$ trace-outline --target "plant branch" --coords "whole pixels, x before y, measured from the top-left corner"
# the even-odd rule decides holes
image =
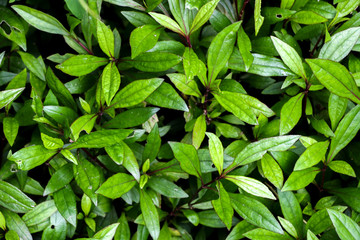
[[[92,155],[89,151],[84,148],[81,148],[82,152],[83,150],[87,155],[88,156],[89,156],[91,160],[102,168],[108,171],[110,170],[97,158],[98,157]]]

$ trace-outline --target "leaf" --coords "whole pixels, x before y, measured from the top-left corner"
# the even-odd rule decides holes
[[[278,217],[278,219],[280,222],[283,228],[292,236],[296,238],[298,238],[297,232],[295,228],[292,223],[285,219],[281,217]]]
[[[253,178],[242,176],[230,175],[226,175],[226,179],[234,183],[243,190],[253,195],[258,196],[264,198],[272,199],[276,200],[275,196],[273,194],[268,188],[268,187],[259,181]]]
[[[321,49],[319,53],[318,58],[331,60],[337,62],[339,62],[345,58],[349,54],[353,47],[356,43],[360,36],[360,27],[355,27],[357,28],[350,28],[343,31],[337,33],[332,36],[330,41],[325,43]]]
[[[105,2],[108,2],[115,5],[120,6],[126,7],[130,7],[137,10],[144,11],[145,11],[145,8],[141,5],[135,1],[131,0],[105,0]]]
[[[70,92],[56,76],[53,72],[50,66],[47,70],[46,75],[46,80],[50,89],[51,89],[54,94],[60,103],[75,110],[77,109],[76,106],[77,106]]]
[[[286,219],[291,222],[294,227],[295,227],[297,232],[300,237],[304,235],[303,224],[304,226],[302,212],[300,204],[296,197],[294,193],[290,191],[284,192],[279,190],[277,191],[280,204],[281,210],[285,219]]]
[[[127,171],[131,173],[134,178],[138,181],[140,180],[140,175],[138,162],[133,152],[126,143],[122,142],[121,143],[122,147],[124,150],[124,154],[123,165]]]
[[[337,18],[341,18],[347,15],[352,12],[355,8],[357,8],[359,3],[358,0],[346,0],[339,2],[336,8],[336,10],[340,13],[337,16]]]
[[[360,188],[344,187],[346,188],[341,188],[329,189],[329,192],[337,196],[342,200],[349,206],[353,209],[358,212],[360,209],[360,207],[358,203],[360,200]]]
[[[146,72],[160,72],[165,71],[173,67],[179,63],[182,59],[181,57],[175,54],[167,52],[146,52],[139,55],[129,62],[132,66],[141,71]]]
[[[192,80],[191,81],[187,81],[187,77],[183,74],[173,73],[171,74],[167,74],[167,75],[178,90],[180,90],[183,94],[190,95],[197,97],[201,97],[201,94],[198,88],[196,81]],[[185,60],[184,58],[183,61]]]
[[[226,227],[214,210],[205,210],[207,211],[202,211],[198,213],[200,221],[199,223],[204,226],[212,228],[224,228]]]
[[[78,118],[71,124],[70,128],[72,135],[73,140],[77,141],[76,140],[80,137],[79,136],[82,131],[85,131],[90,134],[94,126],[96,119],[97,119],[96,114],[86,114]]]
[[[215,134],[208,132],[206,132],[206,134],[209,139],[209,148],[211,159],[214,165],[217,169],[220,175],[221,175],[223,171],[224,157],[223,146],[220,140]]]
[[[328,166],[330,167],[330,169],[338,173],[347,175],[352,177],[356,177],[355,171],[354,170],[350,164],[344,161],[331,161]]]
[[[237,22],[222,30],[222,31],[215,36],[210,45],[208,52],[207,60],[208,72],[208,85],[210,85],[216,78],[220,71],[224,68],[230,57],[233,49],[236,39],[236,34],[240,26],[241,22]]]
[[[250,68],[254,60],[254,56],[251,53],[252,48],[250,39],[244,30],[243,27],[240,27],[237,38],[237,43],[239,50],[241,56],[244,62],[245,68],[246,73]]]
[[[172,182],[164,178],[160,177],[152,177],[148,180],[147,184],[150,188],[164,196],[171,198],[186,198],[190,196],[181,188]]]
[[[24,222],[19,216],[19,215],[9,210],[2,208],[1,207],[1,211],[4,215],[8,229],[16,232],[19,237],[23,240],[33,240],[32,236],[28,228]]]
[[[359,130],[360,128],[359,117],[360,119],[360,106],[358,105],[357,105],[346,114],[339,124],[335,132],[335,136],[331,141],[330,148],[327,160],[329,162],[334,159],[334,158],[340,151],[342,149],[353,139]]]
[[[290,20],[293,22],[301,24],[307,24],[307,25],[323,23],[328,21],[326,18],[312,11],[311,11],[304,10],[296,12],[294,15],[291,16]]]
[[[153,239],[158,239],[158,238],[160,234],[160,229],[159,216],[157,210],[150,197],[144,190],[140,190],[140,207],[143,217],[146,226],[149,232]]]
[[[161,146],[161,138],[159,133],[159,129],[157,124],[155,124],[149,134],[147,138],[147,142],[144,149],[142,158],[145,162],[148,158],[150,162],[154,161],[157,156]]]
[[[264,175],[276,188],[280,189],[282,188],[284,179],[282,171],[280,167],[276,161],[268,154],[265,154],[261,159],[261,165]]]
[[[19,123],[18,122],[15,118],[9,117],[5,117],[3,120],[3,131],[6,138],[10,146],[13,146],[15,140],[18,134],[19,127]]]
[[[348,240],[353,239],[355,240],[360,238],[360,228],[358,224],[352,219],[344,214],[335,210],[330,209],[326,209],[334,226],[337,233],[341,240]]]
[[[340,97],[335,94],[331,93],[329,97],[328,106],[328,110],[331,123],[331,128],[334,130],[343,116],[344,116],[347,106],[348,102],[349,101],[345,98]]]
[[[105,54],[111,58],[114,57],[114,48],[115,50],[114,43],[114,36],[110,28],[105,25],[102,21],[98,20],[97,21],[97,31],[96,29],[98,41],[101,49]]]
[[[307,63],[308,63],[317,79],[331,92],[341,97],[347,98],[357,103],[360,103],[360,93],[352,76],[344,66],[339,63],[334,62],[329,60],[319,59],[306,59]]]
[[[210,1],[201,7],[197,13],[192,23],[190,30],[189,35],[194,32],[196,31],[209,20],[214,11],[216,7],[219,2],[219,0],[214,0]]]
[[[199,149],[205,137],[206,127],[206,116],[203,114],[201,114],[196,120],[194,126],[192,134],[192,145],[197,149]]]
[[[236,240],[244,238],[244,236],[243,234],[257,227],[249,223],[245,220],[244,220],[240,222],[239,222],[231,231],[227,237],[226,240]]]
[[[200,60],[198,58],[196,54],[193,50],[192,48],[186,47],[183,56],[183,64],[185,76],[184,86],[191,82],[194,78],[194,76],[198,75],[199,70],[199,66],[198,64]],[[174,80],[183,80],[179,77],[184,75],[174,73],[176,74],[168,74],[168,76],[171,75],[176,76]],[[197,88],[197,84],[193,85]],[[173,84],[175,84],[177,88],[179,88],[175,83]],[[189,87],[188,87],[184,89],[189,89]]]
[[[304,188],[310,184],[315,178],[316,176],[320,171],[320,169],[315,167],[311,167],[303,170],[297,171],[292,172],[281,190],[282,191],[291,191],[298,190]]]
[[[156,22],[157,22],[161,25],[181,35],[185,36],[185,34],[181,29],[181,28],[174,20],[169,17],[165,15],[153,12],[148,13],[154,18]]]
[[[184,215],[189,221],[190,222],[195,226],[198,226],[200,220],[198,215],[195,211],[188,209],[183,209],[182,212]]]
[[[299,158],[296,163],[294,167],[294,171],[297,171],[305,169],[313,166],[320,162],[320,161],[325,159],[325,155],[327,151],[329,144],[328,140],[323,142],[318,142],[313,144],[304,151]]]
[[[131,53],[131,57],[132,59],[139,55],[139,54],[147,51],[153,48],[157,42],[159,38],[162,29],[163,28],[157,25],[144,25],[137,28],[131,32],[130,39]]]
[[[11,7],[27,22],[32,26],[42,31],[55,34],[66,35],[64,36],[70,35],[70,34],[59,21],[55,18],[49,15],[35,9],[26,6],[20,5],[12,5]]]
[[[0,109],[8,105],[12,102],[18,97],[19,97],[21,93],[22,93],[25,88],[19,88],[17,89],[5,90],[0,92]]]
[[[9,183],[4,181],[0,181],[0,205],[9,209],[14,212],[19,213],[25,213],[34,208],[36,204],[36,203],[21,191],[21,190]]]
[[[295,96],[290,98],[283,106],[281,110],[280,117],[280,135],[283,135],[289,133],[296,125],[300,119],[302,114],[302,102],[304,95],[303,93],[300,93]]]
[[[288,135],[286,136],[280,136],[262,139],[258,141],[251,143],[244,148],[236,157],[234,161],[225,171],[231,169],[235,166],[245,165],[255,161],[260,160],[267,151],[285,151],[291,147],[299,138],[299,135]]]
[[[94,56],[92,55],[76,55],[66,60],[62,63],[56,66],[57,69],[59,69],[65,73],[70,75],[73,76],[82,76],[90,73],[97,69],[99,67],[107,64],[108,63],[108,59]]]
[[[250,239],[263,240],[288,240],[289,238],[288,236],[281,234],[269,231],[265,229],[258,228],[253,230],[252,230],[244,234],[244,236]]]
[[[163,79],[159,78],[152,78],[154,79],[141,80],[137,80],[133,82],[132,82],[119,91],[115,96],[112,102],[111,101],[111,106],[115,108],[124,108],[136,105],[142,102],[161,85],[163,81]]]
[[[284,63],[297,75],[303,77],[301,78],[306,78],[306,74],[302,63],[302,59],[294,48],[281,40],[275,37],[271,36],[271,39],[276,49]]]
[[[163,82],[159,87],[146,98],[146,102],[147,102],[153,105],[162,107],[172,109],[188,112],[189,110],[187,106],[185,101],[181,98],[173,87],[169,84],[165,82]]]
[[[55,205],[54,200],[49,200],[41,203],[25,214],[24,214],[22,218],[26,225],[29,227],[38,225],[46,220],[50,218],[50,216],[54,214],[57,210],[57,209]]]
[[[73,226],[76,227],[76,218],[77,214],[76,201],[76,197],[70,185],[68,185],[58,191],[53,193],[55,204],[57,208],[60,213],[66,220],[69,223]]]
[[[124,212],[123,211],[118,221],[120,223],[117,228],[114,238],[114,240],[130,240],[130,230],[129,225]]]
[[[217,185],[219,197],[219,198],[211,201],[215,211],[221,220],[222,221],[223,221],[226,226],[228,230],[230,230],[232,225],[232,219],[234,212],[234,211],[231,205],[231,201],[229,195],[222,185],[218,180]]]
[[[194,146],[187,144],[176,142],[169,142],[169,144],[173,152],[175,157],[179,162],[182,169],[189,174],[201,178],[201,174],[199,158],[198,157],[197,152]]]
[[[112,240],[114,236],[119,225],[119,223],[114,223],[112,224],[107,226],[102,229],[96,233],[96,234],[92,237],[96,239],[107,240]]]
[[[314,233],[312,233],[309,229],[307,232],[307,239],[310,240],[318,240],[318,239]]]
[[[47,149],[44,147],[40,145],[35,145],[29,147],[23,148],[13,154],[9,159],[10,160],[16,162],[19,169],[24,170],[29,170],[34,168],[42,164],[57,153],[57,151],[55,150]]]
[[[93,132],[90,133],[82,136],[75,142],[66,148],[70,150],[77,148],[102,148],[104,147],[113,145],[120,142],[126,138],[130,134],[134,131],[132,130],[122,129],[119,129],[115,130],[101,130]]]
[[[222,91],[217,93],[213,95],[223,108],[232,113],[241,120],[250,124],[254,125],[258,124],[257,123],[256,115],[252,109],[243,97],[244,94],[232,92]]]
[[[262,16],[261,15],[261,0],[255,0],[254,16],[255,26],[255,36],[257,35],[264,21],[264,17]]]
[[[233,208],[243,219],[252,224],[258,227],[260,227],[276,233],[283,234],[284,232],[279,223],[273,215],[266,206],[257,200],[246,196],[242,194],[229,194],[231,199]]]
[[[52,175],[46,186],[44,191],[43,196],[45,196],[52,193],[57,191],[69,184],[74,177],[73,172],[73,168],[72,164],[65,164]]]
[[[67,223],[65,219],[63,218],[59,212],[57,212],[51,216],[50,219],[50,224],[43,232],[42,238],[45,239],[65,239],[66,237]]]
[[[102,89],[106,103],[110,106],[111,101],[119,89],[121,81],[120,73],[119,73],[118,69],[114,63],[110,63],[104,68],[102,76]]]
[[[123,173],[117,173],[106,180],[100,187],[96,192],[97,193],[112,199],[120,198],[123,194],[127,193],[129,190],[135,186],[136,182],[133,176]]]
[[[41,57],[37,58],[30,54],[25,52],[18,51],[18,53],[26,66],[32,73],[43,81],[45,81],[45,75],[46,69],[44,65],[44,63]]]

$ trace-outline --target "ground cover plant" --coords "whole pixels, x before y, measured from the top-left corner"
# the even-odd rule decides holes
[[[291,0],[271,1],[251,0],[73,0],[57,1],[35,0],[0,0],[0,118],[2,125],[1,137],[0,198],[0,237],[8,240],[53,239],[197,239],[267,239],[308,239],[341,240],[360,239],[360,191],[359,186],[360,144],[358,132],[360,128],[360,15],[357,11],[360,0]]]

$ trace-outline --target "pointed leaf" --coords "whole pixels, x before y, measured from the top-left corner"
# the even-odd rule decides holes
[[[315,178],[318,173],[320,172],[320,169],[315,167],[311,167],[303,170],[297,171],[292,172],[281,190],[282,191],[293,191],[298,190],[304,188],[310,184]]]
[[[96,192],[97,193],[105,196],[112,199],[120,198],[123,194],[127,193],[129,190],[135,186],[136,182],[133,176],[123,173],[117,173],[106,180],[100,187]]]
[[[97,23],[97,36],[100,48],[106,55],[110,57],[114,57],[114,48],[115,50],[114,43],[114,37],[113,33],[110,28],[105,25],[102,21],[98,20]]]
[[[43,195],[45,196],[52,193],[57,191],[69,184],[70,182],[74,177],[73,173],[73,169],[72,164],[66,164],[59,169],[52,175],[45,188]]]
[[[76,201],[76,197],[70,185],[67,185],[62,189],[58,191],[53,193],[55,204],[60,213],[66,220],[69,223],[73,226],[76,227],[76,218],[77,214]]]
[[[112,224],[107,226],[102,229],[96,233],[96,234],[92,237],[96,239],[107,240],[112,240],[114,236],[119,225],[119,223],[114,223]]]
[[[341,240],[350,240],[354,239],[355,240],[360,238],[360,226],[352,219],[346,215],[342,213],[335,210],[330,209],[326,209],[334,226],[337,233]]]
[[[237,38],[237,43],[239,50],[241,56],[244,62],[245,68],[246,73],[250,68],[254,60],[254,56],[251,53],[252,48],[250,39],[244,30],[243,27],[240,27]]]
[[[162,52],[158,51],[160,52],[146,52],[139,55],[129,62],[132,66],[141,71],[146,72],[160,72],[165,71],[173,67],[179,63],[182,59],[181,57],[175,54],[167,52]]]
[[[180,27],[174,20],[169,17],[165,15],[153,12],[148,13],[160,24],[165,27],[175,32],[185,36],[185,35],[182,31]]]
[[[292,130],[298,122],[299,121],[302,114],[302,102],[304,95],[303,93],[300,93],[295,96],[289,99],[283,106],[281,110],[280,117],[280,135],[282,135],[286,134]]]
[[[6,138],[10,146],[12,146],[18,134],[19,127],[19,123],[18,122],[15,118],[9,117],[5,117],[3,120],[3,131]]]
[[[0,181],[0,205],[14,212],[19,213],[25,213],[34,208],[36,204],[36,203],[21,191],[21,190],[9,183],[4,181]]]
[[[264,175],[276,188],[280,189],[282,188],[284,179],[282,171],[280,167],[276,161],[274,160],[270,154],[265,154],[261,159],[261,165]]]
[[[131,32],[130,39],[131,53],[131,57],[132,59],[139,55],[139,54],[147,51],[154,47],[158,40],[162,29],[162,27],[157,25],[144,25],[142,26],[137,28]]]
[[[187,81],[187,77],[183,74],[174,73],[170,74],[167,74],[171,81],[176,87],[179,91],[180,90],[183,94],[190,95],[197,97],[201,97],[201,94],[198,88],[197,82],[193,80],[191,81]]]
[[[205,137],[206,127],[206,116],[203,114],[201,114],[196,120],[194,126],[192,134],[192,145],[197,149],[199,149]]]
[[[257,228],[257,229],[252,230],[244,234],[244,236],[250,239],[255,240],[286,240],[290,239],[289,236],[266,230],[266,229]]]
[[[1,109],[6,106],[12,102],[22,93],[25,88],[17,88],[19,89],[14,89],[2,91],[0,93],[0,109]]]
[[[158,239],[158,238],[160,234],[160,227],[158,211],[157,210],[149,195],[143,190],[141,190],[140,193],[140,206],[144,221],[147,228],[149,232],[153,239]]]
[[[215,211],[221,220],[222,221],[223,221],[226,226],[228,230],[231,229],[232,223],[232,219],[234,212],[234,211],[231,205],[231,200],[228,193],[227,192],[219,181],[218,180],[217,189],[218,187],[219,198],[211,201]]]
[[[214,165],[217,169],[220,175],[221,175],[223,171],[224,157],[223,146],[220,140],[215,134],[208,132],[206,134],[209,139],[209,148],[211,159]]]
[[[255,26],[255,36],[257,35],[264,21],[264,17],[262,16],[261,15],[261,4],[262,6],[261,0],[255,0],[254,16]]]
[[[325,159],[325,155],[330,142],[326,141],[324,142],[318,142],[313,144],[304,151],[297,161],[294,167],[294,171],[302,170],[313,166],[320,162],[320,161]]]
[[[164,196],[171,198],[186,198],[190,196],[181,188],[172,182],[164,178],[160,177],[152,177],[148,180],[147,184],[150,188]]]
[[[97,69],[99,67],[107,64],[108,63],[108,59],[94,56],[92,55],[77,55],[68,59],[59,65],[55,67],[59,69],[65,73],[66,73],[73,76],[82,76],[90,73]]]
[[[110,106],[111,101],[119,89],[121,81],[120,73],[119,73],[118,69],[114,63],[110,63],[104,68],[102,78],[102,89],[106,103]]]
[[[347,175],[352,177],[356,177],[355,171],[354,170],[350,164],[344,161],[333,161],[328,165],[330,168],[330,169],[338,173]]]
[[[340,97],[338,95],[331,93],[329,97],[328,106],[329,117],[331,122],[331,126],[332,130],[334,130],[344,115],[347,107],[348,101],[346,98]]]
[[[219,1],[220,0],[213,0],[211,1],[210,1],[201,7],[197,13],[192,23],[189,35],[197,30],[209,20],[217,5]]]

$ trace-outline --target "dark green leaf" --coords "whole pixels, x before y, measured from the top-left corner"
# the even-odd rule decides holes
[[[76,201],[76,197],[70,185],[67,185],[62,189],[58,191],[53,193],[55,204],[61,215],[65,218],[67,222],[76,227],[76,218],[77,214]]]
[[[244,234],[244,236],[250,239],[257,240],[286,240],[290,239],[289,236],[283,235],[285,234],[280,234],[275,232],[269,231],[265,229],[258,228],[253,230],[252,230]]]
[[[25,223],[28,227],[35,226],[43,222],[51,217],[57,210],[54,200],[49,200],[39,204],[34,208],[25,214],[22,218]]]
[[[67,164],[62,167],[53,174],[45,188],[43,195],[45,196],[59,190],[65,186],[70,183],[74,176],[73,175],[73,168],[71,163]]]
[[[14,118],[10,117],[5,117],[3,120],[3,131],[5,136],[7,140],[11,147],[13,145],[16,138],[18,134],[19,125],[18,121]]]
[[[33,240],[32,236],[28,228],[23,220],[15,213],[9,210],[2,208],[1,207],[1,211],[4,215],[8,229],[11,230],[15,231],[21,239],[26,240]]]
[[[132,66],[141,71],[146,72],[160,72],[165,71],[173,67],[179,63],[182,59],[181,57],[172,53],[166,52],[146,52],[139,55],[129,62]]]
[[[21,190],[9,183],[4,181],[0,181],[0,205],[9,209],[14,212],[21,213],[25,213],[34,208],[36,204],[36,203],[21,191]]]
[[[220,182],[218,180],[217,185],[219,197],[219,198],[215,200],[212,200],[212,204],[214,208],[215,211],[221,220],[222,221],[223,221],[226,226],[228,230],[230,230],[232,225],[232,219],[234,212],[234,211],[231,205],[231,201],[229,195]]]
[[[172,198],[186,198],[190,196],[185,192],[182,189],[172,182],[164,178],[158,177],[152,177],[148,180],[147,185],[155,191],[167,197]]]

